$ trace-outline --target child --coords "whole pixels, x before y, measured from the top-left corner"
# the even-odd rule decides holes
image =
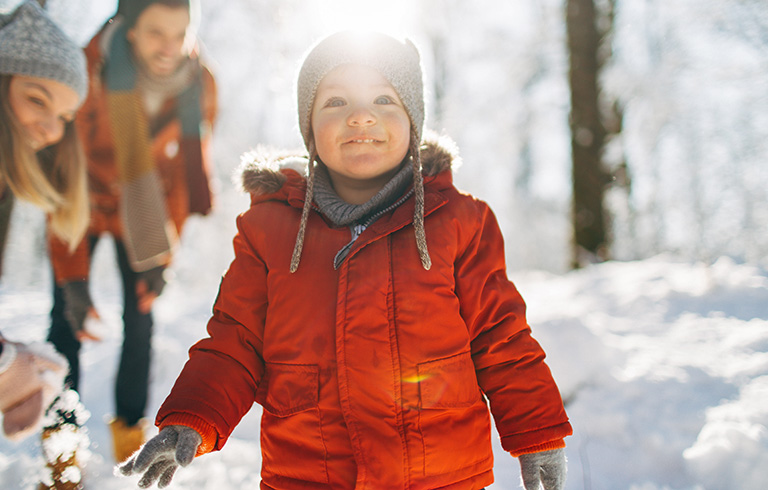
[[[479,489],[493,483],[489,404],[505,450],[520,458],[526,489],[563,489],[565,476],[564,437],[572,433],[559,393],[524,317],[524,301],[506,277],[502,237],[488,205],[454,189],[451,178],[452,154],[433,140],[421,145],[424,105],[419,54],[413,45],[380,34],[340,33],[324,39],[307,55],[298,78],[299,125],[309,154],[307,177],[290,168],[298,159],[254,162],[244,168],[243,183],[252,196],[251,208],[238,218],[238,234],[234,237],[235,258],[223,279],[208,330],[210,336],[193,346],[187,363],[156,417],[161,432],[121,469],[124,474],[145,473],[138,486],[168,485],[176,468],[189,464],[194,456],[221,449],[236,424],[256,400],[261,406],[262,489],[431,488]]]

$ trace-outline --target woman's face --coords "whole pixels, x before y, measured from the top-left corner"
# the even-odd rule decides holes
[[[9,86],[9,104],[12,112],[21,127],[29,145],[36,151],[56,143],[64,136],[65,125],[73,120],[79,104],[78,94],[68,86],[54,80],[16,75],[11,78]]]

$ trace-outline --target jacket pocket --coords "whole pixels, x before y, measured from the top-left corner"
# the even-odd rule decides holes
[[[319,369],[317,365],[301,365],[266,363],[266,371],[264,391],[259,385],[259,395],[263,396],[263,405],[266,410],[278,417],[283,417],[304,411],[318,406],[319,388]]]
[[[275,474],[298,480],[313,482],[327,483],[328,479],[326,446],[322,432],[319,407],[319,367],[315,365],[302,365],[271,363],[266,363],[266,372],[257,394],[257,399],[264,409],[261,427],[261,444],[264,468]]]
[[[417,366],[419,383],[419,425],[423,446],[423,470],[425,476],[444,475],[457,472],[471,474],[477,474],[492,468],[492,453],[490,437],[490,414],[479,387],[470,353],[466,352],[446,358],[422,363]]]
[[[480,391],[470,353],[466,352],[446,358],[417,364],[419,384],[420,408],[425,409],[456,408],[469,406],[480,400]]]

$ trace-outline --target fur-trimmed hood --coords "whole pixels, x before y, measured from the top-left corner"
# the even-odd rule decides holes
[[[278,192],[288,179],[287,171],[295,171],[306,181],[308,156],[294,153],[277,152],[259,148],[244,155],[236,176],[242,189],[254,196],[262,196]],[[459,166],[461,162],[455,142],[446,136],[431,133],[424,136],[421,149],[422,174],[426,177],[431,177]]]

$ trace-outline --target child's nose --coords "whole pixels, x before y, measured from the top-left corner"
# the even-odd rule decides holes
[[[364,106],[358,106],[353,108],[349,115],[348,120],[348,124],[352,126],[367,126],[375,124],[376,120],[375,116],[372,111]]]

